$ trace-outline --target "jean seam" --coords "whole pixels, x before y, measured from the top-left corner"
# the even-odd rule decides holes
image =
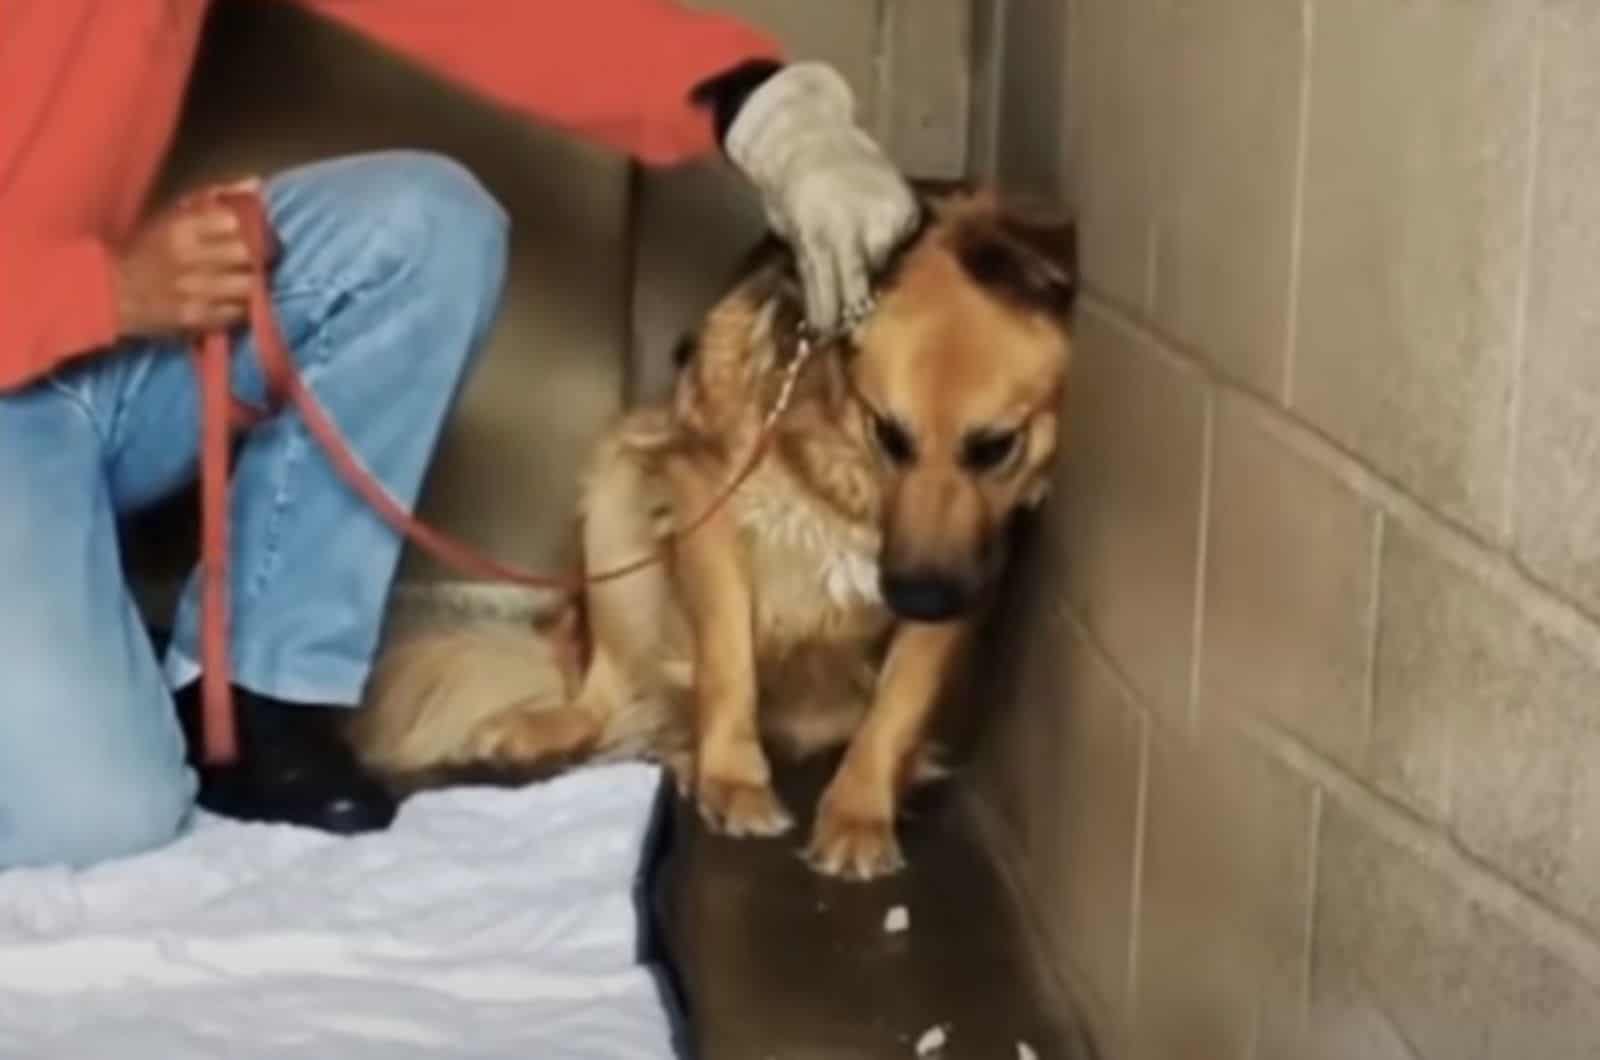
[[[278,422],[284,433],[281,456],[277,463],[279,478],[272,495],[272,503],[264,524],[262,549],[257,562],[242,586],[239,601],[241,607],[259,597],[278,570],[283,521],[295,495],[296,472],[310,448],[306,428],[297,417],[287,416]],[[327,346],[325,327],[319,327],[315,335],[317,346]],[[327,355],[326,349],[320,349],[318,363],[323,363]]]
[[[239,610],[260,596],[280,567],[282,525],[295,493],[295,469],[301,465],[313,446],[309,430],[299,417],[287,414],[279,422],[286,433],[279,465],[281,476],[272,497],[272,507],[266,518],[260,558],[240,588]],[[316,347],[317,357],[305,359],[303,375],[308,390],[315,396],[315,383],[322,368],[331,362],[329,327],[334,321],[341,303],[347,309],[378,287],[402,278],[413,265],[404,258],[399,258],[397,266],[388,275],[368,278],[335,293],[309,339]],[[297,286],[301,293],[324,293],[328,288],[305,283]],[[280,293],[279,298],[287,299],[290,294]]]

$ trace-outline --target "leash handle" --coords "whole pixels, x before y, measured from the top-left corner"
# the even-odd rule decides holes
[[[228,651],[230,619],[228,561],[230,547],[228,509],[228,440],[229,360],[226,337],[221,332],[203,335],[195,351],[202,399],[201,447],[202,463],[201,633],[202,639],[201,702],[205,760],[211,764],[229,763],[239,755]]]

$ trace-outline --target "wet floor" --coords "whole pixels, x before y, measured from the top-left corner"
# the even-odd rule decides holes
[[[919,806],[919,816],[901,832],[910,867],[894,879],[867,884],[835,882],[815,875],[798,857],[804,831],[774,840],[728,840],[706,834],[683,804],[675,805],[659,895],[662,925],[693,1026],[695,1056],[708,1060],[864,1060],[917,1056],[916,1043],[934,1026],[944,1030],[943,1060],[1087,1060],[1090,1053],[1061,1013],[1053,1013],[1030,982],[1029,966],[1007,892],[981,849],[957,799],[945,796]],[[827,772],[820,768],[787,779],[779,785],[796,815],[806,818]],[[904,932],[886,932],[885,919],[896,907],[904,908],[909,925]]]

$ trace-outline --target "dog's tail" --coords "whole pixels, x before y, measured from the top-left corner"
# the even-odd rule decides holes
[[[465,781],[522,782],[582,764],[641,758],[663,760],[676,767],[673,697],[659,689],[650,694],[613,679],[607,659],[597,659],[585,675],[575,633],[582,616],[572,607],[557,618],[534,628],[483,626],[417,633],[399,638],[382,653],[347,732],[353,748],[365,766],[399,786],[414,789]]]
[[[475,763],[486,749],[475,744],[486,723],[510,710],[537,716],[561,711],[570,699],[571,676],[558,639],[545,629],[468,628],[420,633],[400,638],[379,656],[361,706],[351,720],[349,735],[356,753],[369,768],[388,775],[405,775]]]

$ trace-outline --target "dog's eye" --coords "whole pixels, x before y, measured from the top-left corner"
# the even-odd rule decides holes
[[[981,472],[994,470],[1004,464],[1016,450],[1020,433],[1014,430],[1003,432],[980,432],[968,437],[963,448],[962,463],[971,470]]]
[[[873,431],[876,443],[884,454],[895,464],[910,464],[915,456],[915,448],[907,431],[892,419],[879,415],[873,415]]]

